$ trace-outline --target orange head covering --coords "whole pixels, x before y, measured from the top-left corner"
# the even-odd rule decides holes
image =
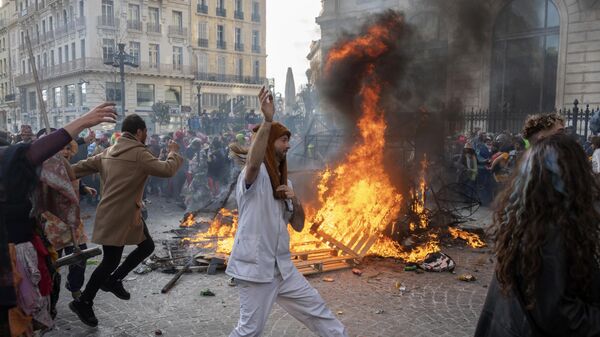
[[[283,191],[278,192],[275,190],[282,185],[287,185],[287,162],[285,158],[277,165],[274,143],[279,138],[285,135],[291,138],[291,132],[282,124],[278,122],[273,122],[271,126],[268,143],[265,155],[264,162],[268,172],[272,187],[275,199],[286,199],[285,194]],[[255,132],[259,131],[260,125],[258,125],[252,130]]]

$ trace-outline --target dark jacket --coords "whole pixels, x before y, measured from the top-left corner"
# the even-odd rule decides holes
[[[530,316],[537,328],[532,328],[529,322],[523,307],[513,292],[507,297],[501,294],[499,284],[495,277],[491,282],[483,309],[479,319],[475,335],[476,337],[495,336],[600,336],[600,271],[597,264],[590,267],[592,271],[592,291],[590,298],[584,299],[577,297],[571,290],[572,286],[568,280],[568,264],[564,248],[562,236],[556,226],[550,226],[546,236],[546,240],[542,248],[542,264],[536,289],[536,304]]]

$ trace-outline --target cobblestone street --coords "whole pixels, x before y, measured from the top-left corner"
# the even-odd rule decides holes
[[[350,336],[372,337],[381,336],[472,336],[486,293],[492,270],[488,249],[476,250],[454,246],[443,250],[457,262],[455,273],[425,273],[405,272],[402,265],[391,259],[369,259],[360,267],[364,272],[362,276],[357,276],[346,270],[308,277],[311,284],[319,290],[329,306],[347,327]],[[72,296],[63,287],[58,306],[59,312],[54,330],[44,335],[53,337],[82,336],[155,336],[158,332],[165,336],[227,336],[236,324],[238,317],[238,297],[236,288],[228,286],[228,277],[222,272],[213,277],[204,273],[184,274],[175,287],[166,295],[159,292],[172,276],[155,271],[145,275],[130,274],[124,283],[133,296],[130,301],[119,300],[114,295],[100,291],[95,301],[95,308],[99,323],[98,328],[88,328],[67,308]],[[150,207],[149,229],[157,245],[157,254],[162,255],[160,241],[172,236],[165,232],[176,227],[183,213],[176,205],[163,203],[158,199],[154,199]],[[267,325],[264,336],[312,336],[311,332],[275,304]],[[468,283],[456,279],[461,273],[472,273],[478,280]],[[216,297],[201,297],[200,292],[208,288],[215,293]],[[90,234],[93,217],[86,220],[86,229]],[[84,207],[84,214],[93,215],[94,208]],[[95,265],[93,261],[88,266],[86,276],[90,275]],[[403,293],[397,287],[397,281],[407,289]],[[322,281],[324,276],[334,278],[333,282]]]

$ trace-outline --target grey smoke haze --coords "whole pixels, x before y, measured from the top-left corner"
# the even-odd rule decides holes
[[[395,20],[394,28],[389,39],[384,42],[388,47],[388,52],[375,59],[368,58],[367,54],[346,60],[333,69],[330,74],[324,74],[320,88],[325,99],[329,103],[353,125],[361,114],[358,94],[363,81],[366,67],[370,64],[375,65],[377,79],[382,83],[383,89],[382,107],[385,109],[391,137],[415,139],[415,131],[427,133],[430,139],[443,137],[440,120],[454,117],[463,109],[459,97],[449,97],[446,90],[448,86],[452,86],[452,93],[460,92],[461,86],[468,86],[469,74],[461,74],[462,82],[449,84],[446,75],[460,70],[454,68],[465,55],[479,52],[490,38],[490,14],[484,2],[479,0],[426,0],[418,4],[429,11],[441,13],[441,17],[445,22],[447,37],[447,48],[439,48],[436,44],[424,39],[420,26],[407,23],[402,12],[389,10],[369,17],[362,27],[343,35],[334,46],[334,48],[362,34],[374,23]],[[440,141],[430,141],[436,149],[424,149],[428,152],[439,150]],[[432,114],[424,117],[420,112],[422,107]],[[423,124],[429,125],[422,129]]]

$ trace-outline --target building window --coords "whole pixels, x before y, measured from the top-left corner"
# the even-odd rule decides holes
[[[258,1],[253,1],[252,6],[252,21],[255,22],[260,22],[261,17],[260,16],[260,5]]]
[[[36,92],[32,91],[33,92],[29,92],[29,108],[32,110],[38,109],[37,108]]]
[[[81,83],[77,85],[79,90],[80,104],[82,105],[86,103],[87,97],[87,83]]]
[[[158,68],[159,64],[159,45],[157,44],[149,44],[149,64],[150,68]]]
[[[66,91],[67,107],[74,107],[75,105],[76,96],[75,89],[75,85],[73,84],[66,86]]]
[[[113,58],[115,50],[115,40],[113,39],[103,39],[103,48],[102,46],[103,54],[103,58],[104,62],[109,62],[113,60]]]
[[[76,51],[75,42],[72,42],[71,45],[71,60],[75,60],[76,58]]]
[[[53,90],[54,93],[53,98],[53,107],[56,108],[60,107],[62,106],[61,95],[61,87],[55,87]]]
[[[42,92],[42,99],[45,104],[47,102],[48,94],[46,89],[43,89]]]
[[[551,0],[512,0],[500,13],[495,23],[493,37],[492,67],[490,92],[490,110],[501,112],[504,105],[513,111],[522,111],[526,113],[555,111],[556,83],[558,63],[559,31],[559,16],[557,8]]]
[[[198,56],[198,72],[202,74],[207,74],[208,72],[208,55],[205,53],[200,53]]]
[[[160,23],[159,8],[151,7],[148,8],[149,12],[149,20],[148,27],[147,27],[149,32],[157,33],[161,33],[160,27]]]
[[[235,11],[234,15],[235,19],[243,20],[244,18],[243,5],[243,1],[241,0],[235,0]]]
[[[243,77],[243,60],[244,59],[240,58],[237,63],[237,74],[239,78],[239,81],[241,81]]]
[[[226,70],[226,60],[225,56],[218,56],[217,61],[217,67],[218,79],[219,81],[223,81],[225,80]]]
[[[119,83],[111,82],[106,82],[105,89],[106,100],[112,102],[117,103],[118,106],[121,103],[122,97]]]
[[[85,50],[86,50],[85,45],[85,39],[81,39],[80,50],[80,52],[81,58],[85,58],[86,55]]]
[[[43,66],[45,69],[48,65],[48,56],[46,52],[43,55]]]
[[[173,70],[180,70],[182,69],[183,59],[183,48],[181,47],[173,47]]]
[[[140,107],[151,107],[154,103],[154,85],[150,84],[137,84],[137,106]]]
[[[129,53],[132,57],[134,63],[139,65],[140,61],[140,44],[141,43],[132,41],[132,42],[129,43]]]
[[[54,50],[51,50],[50,53],[50,65],[53,66],[55,65],[55,59]]]
[[[141,30],[140,11],[140,6],[136,4],[129,4],[128,9],[128,29],[139,30],[137,31]]]
[[[260,38],[259,31],[257,30],[253,30],[252,33],[252,51],[255,53],[260,53]]]
[[[225,0],[217,0],[216,13],[217,16],[226,17]]]
[[[244,51],[243,38],[242,33],[242,29],[238,27],[236,27],[235,30],[235,50],[238,51]]]
[[[225,29],[223,25],[217,25],[217,48],[222,49],[226,49],[225,34]]]
[[[68,63],[69,61],[69,46],[67,45],[65,45],[64,50],[65,58],[65,62]]]
[[[115,25],[114,14],[114,5],[113,0],[102,0],[102,15],[101,19],[102,21],[102,25],[107,26],[113,26]]]
[[[62,47],[59,47],[58,50],[58,64],[62,64],[63,60],[62,62],[63,59],[61,58],[63,57],[62,54]]]
[[[258,60],[254,61],[253,70],[253,75],[256,81],[257,80],[260,78],[260,62],[261,61]]]
[[[180,106],[181,104],[181,87],[179,86],[167,86],[166,90],[165,91],[165,103],[172,106]]]
[[[208,23],[206,22],[200,22],[198,25],[198,35],[199,39],[198,43],[199,47],[202,47],[207,48],[208,46]]]
[[[182,12],[180,11],[173,11],[172,14],[173,25],[181,30],[183,30],[183,19]]]

